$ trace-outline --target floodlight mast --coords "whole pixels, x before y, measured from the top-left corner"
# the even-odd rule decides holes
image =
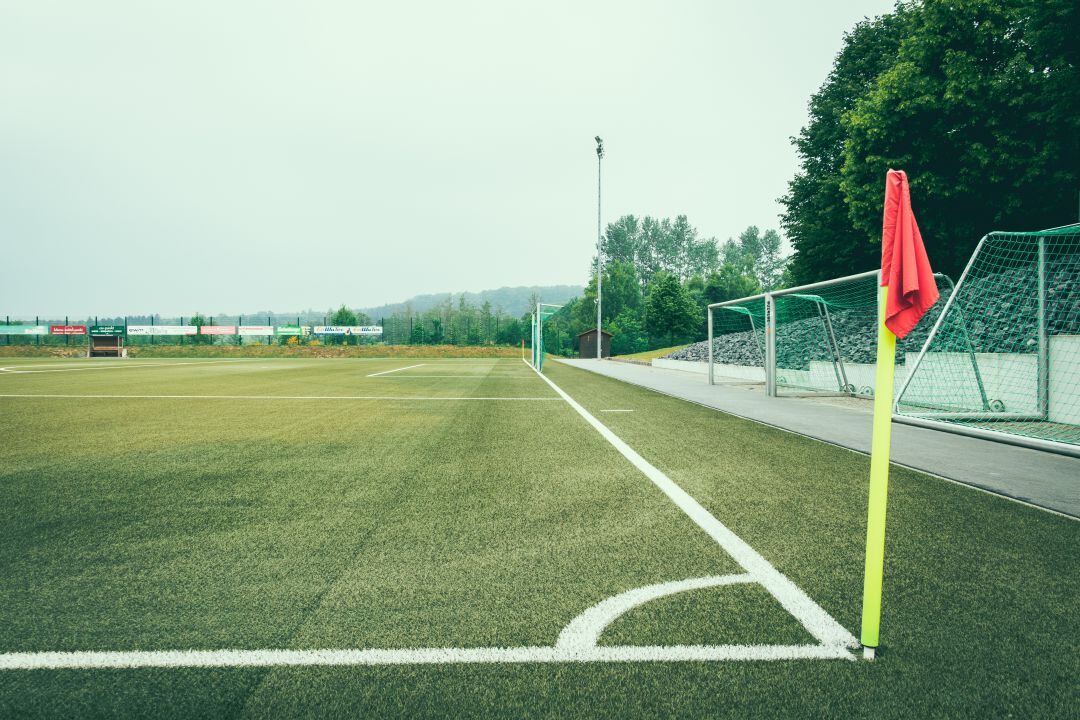
[[[604,156],[603,142],[601,136],[596,136],[596,152],[598,160],[598,183],[597,206],[597,284],[597,295],[596,299],[597,309],[597,331],[596,346],[597,352],[596,356],[598,360],[602,359],[602,241],[601,218],[602,178],[602,160]]]

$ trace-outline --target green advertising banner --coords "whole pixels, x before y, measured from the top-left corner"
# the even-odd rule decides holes
[[[99,336],[121,336],[125,335],[125,326],[121,325],[98,325],[89,327],[89,334]]]
[[[275,330],[275,334],[279,336],[298,336],[303,335],[303,328],[300,326],[289,326],[276,326]]]

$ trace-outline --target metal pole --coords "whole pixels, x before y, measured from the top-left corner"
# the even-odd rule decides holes
[[[1065,455],[1073,457],[1080,457],[1080,448],[1071,444],[1011,434],[943,421],[905,415],[895,414],[891,417],[894,422],[912,426],[928,428],[981,439]]]
[[[1048,417],[1049,354],[1046,309],[1046,237],[1041,235],[1038,239],[1038,374],[1038,412],[1045,421]]]
[[[774,296],[770,293],[765,293],[766,319],[766,336],[765,349],[766,365],[765,369],[766,379],[766,394],[770,397],[776,397],[777,393],[776,382],[776,349],[775,345],[776,327],[776,310]]]
[[[597,360],[602,359],[602,238],[601,216],[602,182],[602,160],[604,156],[603,140],[598,136],[596,138],[597,146],[596,150],[598,161],[597,227],[597,340]]]
[[[713,339],[713,310],[710,306],[707,310],[707,327],[708,349],[708,381],[710,385],[715,384],[714,379],[714,362]]]
[[[834,366],[834,371],[838,371],[838,380],[840,384],[840,392],[854,392],[855,388],[849,385],[842,359],[836,339],[826,303],[819,303],[819,304],[819,310],[824,321],[835,359]]]

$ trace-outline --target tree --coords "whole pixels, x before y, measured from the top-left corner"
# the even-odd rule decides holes
[[[719,252],[715,238],[700,238],[697,229],[691,225],[684,214],[673,219],[658,219],[646,216],[639,221],[634,215],[627,215],[608,225],[601,244],[606,264],[617,263],[633,266],[644,289],[656,272],[664,269],[684,281],[694,275],[704,275],[717,269]]]
[[[844,135],[841,119],[854,105],[856,99],[868,91],[878,76],[887,69],[895,58],[903,32],[907,11],[900,6],[897,12],[858,23],[844,38],[844,44],[824,85],[810,98],[808,123],[793,140],[800,160],[800,168],[788,185],[788,192],[780,201],[786,207],[782,217],[782,225],[795,250],[791,266],[792,277],[798,284],[849,274],[874,266],[875,250],[855,230],[850,220],[841,187]]]
[[[676,338],[693,332],[698,323],[698,311],[684,286],[680,284],[679,279],[674,275],[666,271],[659,271],[652,280],[646,303],[646,327],[651,338],[667,337],[669,345],[673,345]]]
[[[636,313],[640,310],[642,302],[642,290],[637,271],[633,264],[622,261],[607,263],[604,269],[602,291],[602,308],[603,322],[605,326],[626,309]],[[575,304],[571,317],[583,328],[596,326],[596,277],[592,276],[585,289],[580,303]]]
[[[618,355],[642,352],[648,349],[648,340],[638,313],[630,310],[625,310],[614,319],[610,327],[613,336],[611,350],[613,354]]]
[[[190,318],[189,324],[198,328],[196,335],[192,336],[192,339],[195,344],[211,344],[213,340],[213,336],[202,334],[202,327],[208,324],[206,318],[199,313],[197,313]]]
[[[343,304],[330,315],[330,324],[337,326],[355,326],[357,323],[357,314]],[[336,335],[331,335],[330,341],[335,344],[341,344],[346,342],[346,336]],[[348,340],[349,344],[355,344],[355,340],[351,335]]]
[[[1080,26],[1080,6],[1073,0],[929,0],[900,3],[895,12],[859,24],[847,36],[827,81],[810,101],[810,121],[794,141],[801,165],[784,198],[783,225],[796,250],[791,275],[800,283],[871,269],[878,265],[884,175],[890,167],[907,170],[928,253],[937,269],[957,276],[981,235],[996,228],[1027,229],[1063,224],[1073,219],[1080,176],[1080,43],[1075,42],[1075,28]]]
[[[862,237],[880,241],[882,181],[890,166],[907,170],[927,250],[938,269],[956,276],[962,269],[980,237],[993,229],[1036,229],[1075,220],[1080,161],[1080,46],[1075,33],[1080,24],[1080,6],[1073,0],[982,0],[959,3],[929,0],[915,12],[894,63],[841,119],[846,138],[841,183],[852,223]]]
[[[776,230],[768,229],[762,236],[756,226],[749,226],[739,237],[740,247],[745,256],[745,262],[761,288],[766,291],[776,289],[787,265],[787,260],[782,251],[782,241]]]
[[[704,295],[708,304],[731,300],[756,294],[762,291],[754,275],[743,272],[740,268],[728,263],[724,263],[717,272],[711,274],[705,279]]]

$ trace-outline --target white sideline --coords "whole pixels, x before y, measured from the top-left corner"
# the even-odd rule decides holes
[[[511,379],[523,379],[532,380],[532,377],[527,375],[511,375],[509,374],[495,375],[490,374],[454,375],[443,374],[445,375],[405,375],[383,378],[390,380],[425,379]],[[376,375],[370,375],[367,377],[373,377]]]
[[[420,367],[426,365],[423,363],[402,367],[397,368],[385,371],[374,373],[367,375],[367,377],[374,377],[384,375],[401,371],[413,368]]]
[[[403,396],[306,396],[250,395],[133,395],[111,394],[0,394],[0,398],[93,399],[173,399],[244,400],[318,400],[357,401],[537,401],[559,401],[559,397],[442,397],[420,396],[413,397]]]
[[[226,363],[241,363],[258,361],[262,358],[233,358],[220,360],[194,360],[183,362],[153,363],[149,362],[138,362],[103,365],[89,365],[77,367],[38,369],[19,369],[20,367],[35,368],[46,367],[41,365],[13,366],[0,367],[0,372],[11,374],[32,374],[94,370],[125,369],[144,367],[183,366],[191,366]]]
[[[0,653],[0,671],[13,670],[226,667],[420,665],[447,664],[649,662],[771,661],[807,659],[852,659],[846,649],[817,645],[718,645],[714,646],[604,646],[577,650],[543,646],[508,647],[385,649],[235,650],[106,651]]]
[[[627,459],[644,474],[690,518],[711,537],[762,586],[823,645],[838,648],[858,646],[855,637],[751,547],[712,515],[692,497],[662,472],[643,458],[547,377],[540,372],[536,373]]]

